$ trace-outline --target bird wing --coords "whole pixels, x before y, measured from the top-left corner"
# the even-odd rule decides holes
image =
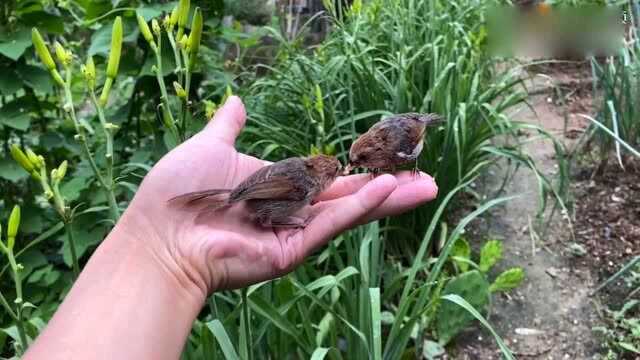
[[[296,166],[281,166],[281,162],[260,169],[235,188],[230,195],[230,201],[233,202],[255,199],[303,200],[305,192],[300,190],[293,178],[299,170]]]

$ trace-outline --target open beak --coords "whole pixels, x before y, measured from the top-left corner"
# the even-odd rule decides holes
[[[344,169],[342,173],[343,176],[345,176],[349,175],[350,172],[353,168],[351,164],[347,164]]]

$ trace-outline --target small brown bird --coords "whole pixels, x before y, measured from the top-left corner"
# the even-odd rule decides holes
[[[233,189],[212,189],[188,193],[172,198],[169,202],[182,202],[186,205],[192,205],[206,201],[208,205],[202,211],[217,211],[235,204],[244,201],[248,207],[251,219],[266,227],[305,227],[311,219],[310,217],[303,218],[293,215],[310,203],[312,200],[329,186],[339,174],[342,167],[341,163],[333,156],[319,155],[306,158],[295,157],[283,160],[261,168]]]
[[[349,163],[345,169],[345,173],[354,167],[362,167],[373,170],[374,175],[381,171],[395,172],[397,166],[415,162],[414,172],[417,171],[417,160],[423,148],[426,127],[440,124],[442,120],[441,115],[433,114],[405,113],[392,116],[377,123],[355,141],[350,148]]]

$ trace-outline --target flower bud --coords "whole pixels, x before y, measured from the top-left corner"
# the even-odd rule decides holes
[[[137,19],[140,30],[143,36],[148,43],[153,47],[155,46],[155,42],[152,34],[147,23],[142,16],[138,15],[137,14]]]
[[[95,88],[95,84],[96,74],[95,65],[92,56],[88,56],[86,63],[82,68],[82,72],[84,76],[88,86],[91,90]]]
[[[7,236],[9,240],[8,245],[9,249],[13,248],[13,244],[11,243],[11,239],[16,237],[20,223],[20,207],[17,205],[15,205],[12,210],[9,219],[7,231]]]
[[[38,155],[38,159],[39,163],[38,165],[40,168],[44,168],[46,165],[45,159],[42,155]]]
[[[46,189],[44,193],[46,199],[49,200],[54,197],[54,196],[53,192],[49,189]]]
[[[13,144],[10,149],[11,154],[14,160],[25,170],[29,173],[31,173],[34,171],[35,167],[34,165],[25,154],[17,145]]]
[[[111,87],[113,83],[113,78],[108,77],[105,81],[100,98],[100,102],[101,106],[105,107],[108,101],[108,97]]]
[[[66,174],[68,166],[68,163],[65,159],[59,166],[57,170],[57,174],[60,179],[60,180],[64,178]]]
[[[172,11],[170,16],[169,21],[171,28],[177,24],[178,20],[178,7],[174,7]]]
[[[199,7],[196,7],[193,18],[192,22],[190,35],[188,40],[190,48],[189,49],[190,54],[188,67],[188,71],[192,71],[195,66],[195,64],[200,43],[203,29],[203,22],[202,13]]]
[[[185,35],[183,35],[179,40],[178,44],[180,48],[187,50],[188,50],[188,46],[189,42],[188,41],[188,37]]]
[[[170,16],[169,15],[165,15],[165,16],[163,19],[163,27],[168,31],[166,32],[171,32],[173,27],[171,24]]]
[[[33,27],[32,32],[32,42],[34,46],[36,52],[38,56],[47,69],[50,71],[56,68],[55,64],[48,49],[45,44],[43,39],[37,29]]]
[[[52,179],[54,183],[60,181],[60,179],[58,175],[58,170],[56,169],[52,169],[50,174],[51,178]]]
[[[321,114],[324,113],[324,105],[322,92],[320,87],[317,83],[315,86],[315,95],[316,99],[315,106],[317,112]]]
[[[120,59],[121,55],[121,50],[123,38],[123,30],[121,16],[117,16],[115,20],[112,28],[112,32],[111,45],[107,67],[106,76],[109,78],[115,78],[117,74]]]
[[[187,95],[185,90],[184,89],[178,82],[174,81],[173,84],[177,96],[182,99],[186,98]]]
[[[188,18],[190,6],[190,0],[180,0],[178,7],[178,24],[179,28],[184,28],[186,25]]]
[[[31,149],[27,148],[25,151],[27,157],[36,170],[37,170],[41,167],[40,165],[40,161],[38,157]]]
[[[160,35],[161,37],[161,29],[159,24],[157,20],[156,19],[152,19],[152,29],[155,35],[159,37]]]
[[[206,116],[207,119],[211,119],[215,113],[216,109],[217,111],[217,106],[215,102],[208,100],[204,100],[204,108]]]
[[[69,51],[65,50],[63,46],[58,42],[56,41],[54,45],[56,55],[57,59],[65,68],[69,66],[71,64],[72,58],[72,53]]]

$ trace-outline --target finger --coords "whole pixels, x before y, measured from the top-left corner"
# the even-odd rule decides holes
[[[436,198],[438,194],[438,188],[432,177],[424,177],[426,178],[399,186],[386,199],[382,204],[364,216],[358,222],[362,224],[368,222],[386,217],[400,214],[415,208],[423,204]]]
[[[333,200],[345,196],[350,195],[356,192],[370,181],[371,181],[371,174],[355,174],[353,175],[338,177],[331,186],[316,198],[314,202]],[[432,177],[422,171],[418,176],[409,171],[404,171],[394,174],[397,180],[399,186],[415,182],[427,182],[431,184],[434,182]]]
[[[302,254],[306,255],[318,247],[322,245],[339,233],[353,226],[368,213],[379,207],[397,187],[397,182],[394,176],[386,174],[379,177],[371,181],[354,194],[337,199],[322,205],[322,209],[304,230]]]
[[[245,108],[240,98],[236,96],[230,96],[222,107],[216,111],[213,119],[208,124],[205,131],[210,132],[215,137],[230,145],[234,145],[236,138],[240,133],[244,126],[246,118],[246,113]]]

